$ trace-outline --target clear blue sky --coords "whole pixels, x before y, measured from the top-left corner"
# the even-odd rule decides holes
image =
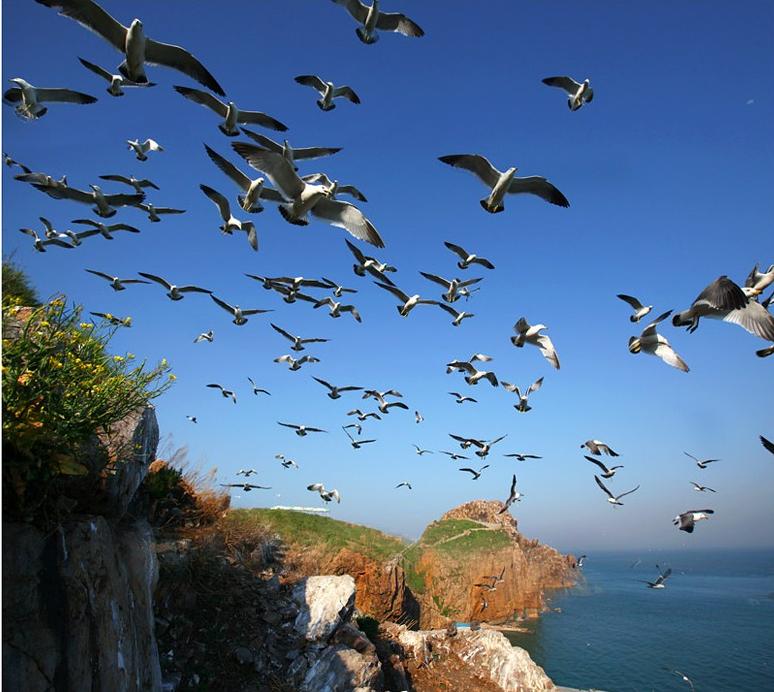
[[[395,281],[408,292],[437,293],[417,272],[458,273],[443,240],[454,241],[494,260],[497,270],[483,273],[482,289],[467,305],[477,316],[455,330],[440,309],[419,307],[407,320],[398,317],[391,296],[353,274],[343,232],[315,221],[305,229],[291,226],[271,207],[256,217],[261,249],[253,254],[243,237],[221,237],[216,209],[197,189],[204,182],[234,197],[235,187],[206,159],[204,141],[242,167],[211,113],[174,93],[172,84],[199,85],[167,68],[148,68],[158,87],[111,98],[100,80],[79,65],[78,55],[114,70],[121,58],[107,42],[30,0],[3,4],[3,81],[19,75],[40,86],[69,86],[99,97],[91,107],[56,104],[38,122],[24,123],[3,105],[3,149],[36,171],[44,171],[84,188],[106,172],[148,176],[162,188],[147,197],[157,205],[183,206],[188,213],[151,225],[139,210],[122,210],[115,219],[140,226],[142,234],[90,239],[78,250],[35,253],[17,229],[48,216],[61,231],[88,212],[85,206],[51,199],[3,174],[3,250],[26,268],[43,297],[61,291],[88,309],[134,316],[134,327],[121,331],[115,345],[152,360],[167,356],[180,379],[157,404],[162,433],[204,469],[217,466],[219,480],[231,482],[238,467],[254,466],[273,491],[234,497],[236,507],[319,503],[304,486],[321,481],[344,495],[332,516],[415,537],[429,521],[461,502],[478,498],[505,499],[514,469],[526,499],[513,509],[524,533],[568,550],[772,545],[774,458],[758,444],[759,433],[774,439],[771,362],[754,357],[764,343],[735,326],[705,320],[693,336],[665,325],[663,331],[692,369],[687,376],[648,356],[628,354],[627,339],[638,332],[615,293],[632,293],[661,310],[686,308],[704,286],[722,273],[742,282],[753,264],[774,261],[771,54],[774,6],[769,2],[652,3],[472,3],[390,2],[384,8],[405,11],[427,31],[422,40],[384,34],[375,46],[361,45],[347,12],[327,0],[217,3],[103,3],[124,24],[140,16],[150,37],[185,46],[203,61],[238,105],[266,112],[287,123],[293,145],[343,146],[341,154],[302,166],[359,186],[370,200],[361,206],[386,240],[386,249],[373,253],[399,266]],[[536,198],[508,198],[504,214],[488,215],[477,204],[485,189],[469,175],[442,165],[439,154],[483,152],[496,166],[549,177],[571,201],[569,210],[551,206]],[[307,304],[287,305],[242,274],[329,276],[360,291],[353,297],[364,321],[332,320]],[[412,411],[395,411],[363,430],[379,442],[353,452],[340,429],[346,410],[364,404],[356,393],[331,402],[311,374],[332,382],[401,390]],[[83,269],[87,267],[127,277],[140,270],[206,286],[233,303],[276,310],[239,328],[205,296],[191,295],[173,304],[158,286],[137,286],[118,294]],[[485,384],[470,389],[443,364],[475,352],[489,353],[498,377],[525,386],[541,375],[546,379],[526,415],[513,411],[514,396]],[[642,484],[622,509],[608,506],[578,445],[592,436],[607,441],[622,454],[623,469],[610,485],[618,491]],[[491,466],[476,483],[439,453],[418,458],[411,445],[453,450],[449,432],[484,438],[508,434],[488,458]],[[354,87],[363,101],[324,114],[293,77],[308,72]],[[269,326],[269,319],[301,335],[329,337],[332,342],[308,349],[323,362],[294,373],[271,361],[289,347]],[[510,346],[511,327],[521,315],[548,326],[563,365],[554,372],[535,350]],[[575,114],[569,111],[562,93],[539,82],[554,73],[591,78],[597,98]],[[718,513],[688,537],[669,523],[677,511],[709,505]],[[125,149],[126,138],[155,137],[166,150],[141,164]],[[330,434],[298,438],[275,421],[307,422],[330,430]],[[236,407],[204,386],[213,381],[238,390]],[[500,457],[511,450],[538,453],[544,459],[525,465]],[[723,461],[700,472],[682,451]],[[278,451],[300,462],[301,471],[283,469],[273,458]],[[272,398],[253,398],[246,376],[272,391]],[[449,390],[473,394],[480,404],[457,406]],[[214,344],[192,344],[195,335],[210,328],[217,334]],[[716,496],[694,493],[691,479],[719,489]],[[413,492],[393,489],[404,478],[415,484]],[[427,420],[415,425],[415,407]]]

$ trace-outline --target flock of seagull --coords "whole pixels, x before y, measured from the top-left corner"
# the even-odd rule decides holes
[[[125,89],[157,87],[146,75],[146,66],[161,65],[188,76],[207,90],[178,85],[173,88],[182,97],[215,113],[220,133],[230,138],[242,135],[251,141],[231,142],[231,150],[260,176],[249,174],[205,143],[205,155],[230,182],[229,195],[202,183],[199,190],[216,206],[222,235],[244,234],[252,251],[260,249],[256,223],[240,215],[262,213],[265,203],[273,203],[288,224],[307,225],[311,217],[348,232],[355,239],[379,248],[385,247],[381,234],[358,206],[337,197],[344,195],[361,204],[368,198],[353,184],[343,184],[322,172],[300,175],[298,163],[336,155],[340,147],[295,147],[244,127],[249,125],[283,133],[289,128],[279,120],[260,111],[244,109],[225,99],[225,92],[216,79],[189,50],[149,38],[139,18],[124,26],[92,0],[35,0],[86,27],[112,45],[124,57],[114,73],[80,57],[82,66],[108,84],[106,91],[113,97],[124,97]],[[15,178],[56,199],[88,205],[101,220],[76,219],[71,222],[87,229],[59,231],[47,218],[40,217],[42,231],[22,227],[39,253],[51,248],[74,249],[91,236],[112,240],[117,232],[139,233],[141,229],[122,223],[105,223],[126,206],[140,208],[153,223],[185,210],[153,205],[145,196],[160,189],[151,179],[121,174],[103,174],[99,179],[131,189],[105,193],[98,184],[88,184],[88,191],[71,186],[66,178],[36,172],[4,153],[4,164],[22,170]],[[774,316],[768,311],[773,297],[760,298],[774,280],[774,264],[761,271],[756,264],[742,286],[723,275],[703,289],[688,308],[672,315],[672,324],[694,333],[703,317],[738,325],[764,341],[774,342]],[[466,305],[482,287],[483,276],[467,278],[420,271],[434,293],[429,296],[400,288],[393,277],[398,268],[370,255],[346,238],[355,276],[369,279],[394,302],[402,318],[433,308],[442,310],[457,328],[476,314],[456,307],[464,297]],[[531,194],[563,209],[571,206],[566,196],[546,178],[538,175],[518,177],[515,165],[500,170],[481,154],[451,154],[438,157],[443,164],[470,172],[489,190],[479,205],[491,215],[504,212],[506,195]],[[310,303],[313,309],[326,308],[331,318],[350,317],[359,323],[363,318],[349,297],[360,290],[325,278],[244,275],[289,304]],[[350,409],[346,415],[359,421],[342,425],[342,430],[354,451],[378,440],[361,436],[365,422],[378,421],[393,410],[410,410],[399,391],[335,384],[316,376],[312,377],[332,401],[358,391],[376,410]],[[137,278],[124,278],[94,269],[85,270],[118,291],[143,284],[160,286],[172,302],[196,293],[205,295],[238,326],[270,310],[240,307],[199,286],[140,271]],[[542,376],[524,388],[508,382],[484,366],[493,359],[482,352],[446,362],[446,372],[474,388],[483,381],[516,396],[515,411],[529,413],[534,395],[544,386]],[[2,97],[24,119],[35,120],[45,116],[53,103],[94,104],[97,98],[67,88],[40,88],[19,77]],[[395,32],[408,37],[422,37],[424,30],[403,14],[382,11],[378,0],[367,6],[358,0],[336,0],[357,23],[356,35],[365,44],[374,44],[382,32]],[[685,373],[690,369],[657,328],[673,314],[668,309],[629,340],[629,352],[651,354]],[[461,451],[438,450],[453,461],[469,461],[469,449],[482,463],[459,468],[475,482],[491,466],[486,457],[507,435],[488,440],[448,433]],[[609,445],[593,438],[580,445],[590,454],[583,457],[600,470],[593,478],[614,508],[641,486],[617,494],[606,486],[623,466],[603,463],[601,456],[619,457]],[[534,347],[554,370],[560,370],[559,356],[545,325],[518,318],[510,341],[515,348]],[[290,353],[278,355],[273,361],[294,372],[321,362],[314,354],[294,355],[330,339],[292,333],[271,321],[270,326],[289,346]],[[298,75],[294,82],[315,89],[319,109],[332,111],[342,99],[356,105],[362,102],[353,88],[312,75]],[[565,75],[545,78],[544,84],[564,90],[571,112],[591,103],[594,93],[588,79],[580,83]],[[445,247],[455,256],[457,270],[496,270],[493,262],[458,244],[445,241]],[[139,163],[164,153],[164,148],[152,138],[125,142]],[[710,518],[712,508],[682,512],[673,519],[681,531],[692,533],[697,522]],[[639,323],[654,308],[623,292],[617,296],[631,307],[630,322]],[[326,503],[341,502],[342,493],[319,482],[306,486]],[[305,423],[276,421],[300,437],[329,432]],[[247,482],[256,469],[240,469],[244,482],[223,485],[247,491],[270,488]],[[514,473],[502,512],[523,499]],[[236,391],[218,382],[205,385],[236,405]],[[129,328],[132,321],[103,311],[90,313],[115,325]],[[476,405],[476,399],[459,391],[449,391],[458,405]],[[212,343],[216,333],[211,328],[195,337],[194,343]],[[541,459],[538,455],[520,452],[503,455],[521,461]],[[296,462],[279,453],[276,457],[285,469],[299,469]],[[270,396],[270,392],[248,379],[254,396]],[[666,571],[650,587],[662,588],[670,572]],[[773,344],[756,352],[761,358],[774,354]],[[717,492],[691,480],[695,492]],[[412,491],[412,482],[404,479],[394,487]],[[413,444],[419,457],[434,452]],[[718,460],[696,460],[700,470]],[[414,420],[419,425],[425,418],[415,409]],[[762,437],[765,448],[774,453],[774,446]],[[496,588],[499,578],[493,577],[489,590]],[[195,425],[197,416],[186,416]]]

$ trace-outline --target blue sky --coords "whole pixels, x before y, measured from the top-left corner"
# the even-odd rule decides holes
[[[46,215],[60,231],[89,213],[83,205],[49,198],[3,174],[3,249],[28,271],[43,297],[60,292],[89,309],[133,316],[135,326],[118,334],[115,347],[155,360],[168,357],[179,379],[157,404],[161,429],[169,444],[188,446],[191,461],[230,483],[239,467],[254,466],[273,491],[233,497],[235,506],[318,504],[305,485],[321,481],[344,495],[330,515],[412,537],[450,507],[474,498],[505,499],[513,471],[527,498],[513,510],[525,534],[568,550],[772,545],[774,459],[758,443],[759,433],[774,438],[771,404],[771,364],[753,354],[765,344],[737,327],[705,320],[693,336],[665,324],[663,332],[692,369],[687,376],[649,356],[628,354],[627,339],[638,332],[616,292],[635,294],[659,311],[686,308],[704,286],[722,273],[742,282],[753,264],[774,261],[772,180],[774,103],[770,88],[774,5],[748,2],[744,12],[726,3],[453,3],[405,2],[385,6],[406,12],[427,31],[422,40],[384,34],[375,46],[361,45],[344,9],[324,0],[235,3],[228,14],[215,3],[103,3],[124,24],[139,16],[149,37],[186,46],[204,63],[239,106],[263,111],[287,123],[294,146],[342,146],[341,154],[302,165],[304,174],[321,170],[364,191],[370,201],[361,207],[385,238],[386,248],[372,253],[398,266],[395,282],[410,293],[437,293],[417,272],[458,275],[446,239],[494,260],[496,271],[466,273],[486,277],[467,307],[477,315],[456,330],[438,308],[419,307],[407,320],[398,317],[392,297],[352,273],[344,232],[314,221],[304,229],[288,225],[272,206],[256,217],[261,251],[253,254],[243,238],[220,236],[216,209],[197,189],[204,182],[234,198],[235,188],[205,157],[204,142],[242,167],[215,115],[174,93],[172,84],[200,86],[169,68],[148,68],[158,86],[113,99],[100,80],[79,65],[78,55],[113,70],[122,58],[102,39],[31,0],[3,5],[3,81],[19,75],[40,86],[66,86],[96,95],[94,106],[53,105],[41,120],[25,124],[3,105],[3,149],[33,169],[61,176],[82,189],[107,172],[150,177],[162,188],[147,197],[156,205],[180,206],[188,212],[152,225],[138,209],[121,210],[115,219],[140,226],[142,234],[90,239],[78,250],[35,253],[19,229]],[[472,176],[437,162],[439,155],[480,151],[498,167],[547,176],[572,202],[567,210],[524,196],[507,199],[505,213],[489,216],[477,204],[486,191]],[[243,273],[331,278],[359,290],[353,297],[364,321],[334,320],[304,304],[287,305]],[[348,409],[365,404],[356,393],[331,402],[311,374],[335,383],[401,390],[412,411],[395,411],[363,430],[379,442],[354,452],[340,429]],[[172,304],[157,286],[137,286],[117,295],[85,267],[127,277],[143,271],[205,286],[232,303],[276,310],[237,328],[206,296],[192,295]],[[469,389],[458,375],[445,375],[444,363],[484,351],[499,378],[524,386],[545,375],[528,414],[514,412],[514,396],[485,384]],[[608,506],[578,445],[588,438],[604,439],[620,452],[624,468],[610,485],[618,492],[642,484],[621,509]],[[509,434],[489,457],[490,468],[474,483],[442,454],[417,457],[411,445],[454,451],[450,432],[484,439]],[[535,349],[511,347],[512,324],[521,316],[547,325],[563,365],[554,372]],[[273,362],[289,345],[268,326],[270,320],[295,333],[332,339],[307,351],[323,361],[294,373]],[[352,86],[363,100],[324,114],[314,105],[315,93],[292,80],[306,72]],[[554,73],[592,79],[595,101],[571,114],[562,93],[539,82]],[[689,537],[670,526],[671,516],[698,505],[715,507],[717,515]],[[141,164],[126,150],[125,139],[154,137],[166,150]],[[331,433],[299,439],[276,420],[318,425]],[[236,407],[204,386],[217,381],[239,393]],[[500,456],[517,450],[543,455],[539,462],[517,463]],[[682,452],[723,460],[701,472]],[[454,389],[476,397],[480,404],[458,406],[447,393]],[[299,462],[301,470],[284,470],[273,458],[279,451]],[[273,392],[271,398],[253,398],[246,376]],[[718,489],[717,496],[693,493],[691,479]],[[211,328],[216,342],[193,345],[193,337]],[[393,489],[403,479],[413,482],[413,492]],[[413,409],[421,410],[426,422],[414,424]]]

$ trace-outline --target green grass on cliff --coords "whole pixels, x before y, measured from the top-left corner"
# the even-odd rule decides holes
[[[286,542],[302,546],[319,546],[334,550],[346,548],[359,552],[373,559],[382,561],[388,559],[406,547],[402,540],[368,527],[352,524],[326,517],[288,510],[254,509],[247,510],[235,509],[228,513],[226,521],[236,527],[244,529],[253,526],[274,531]]]

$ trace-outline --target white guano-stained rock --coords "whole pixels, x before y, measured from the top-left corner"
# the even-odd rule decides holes
[[[340,576],[315,576],[306,578],[297,584],[293,591],[293,597],[300,610],[294,624],[295,630],[308,641],[327,641],[339,626],[350,618],[354,609],[355,593],[355,581],[349,574]]]

